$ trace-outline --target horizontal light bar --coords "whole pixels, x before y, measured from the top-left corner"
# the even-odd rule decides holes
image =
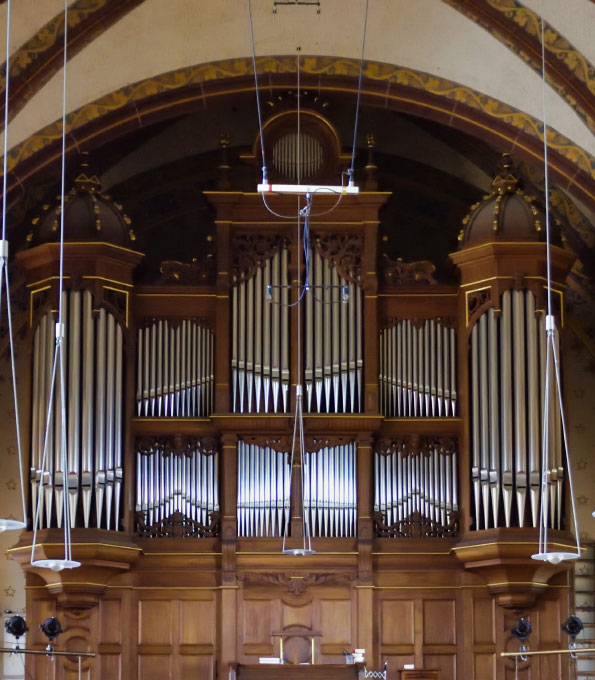
[[[357,195],[359,192],[359,187],[349,184],[346,186],[320,185],[307,185],[277,184],[262,183],[257,185],[257,192],[262,194],[267,193],[292,194],[352,194]]]

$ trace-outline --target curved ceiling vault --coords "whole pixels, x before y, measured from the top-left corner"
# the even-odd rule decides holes
[[[495,152],[510,151],[536,175],[543,166],[540,83],[541,58],[539,18],[531,4],[508,0],[370,0],[362,105],[369,110],[390,110],[422,122],[444,144],[471,138]],[[247,11],[238,0],[175,0],[165,4],[156,0],[73,0],[69,10],[69,101],[67,146],[69,151],[127,148],[123,141],[167,122],[204,110],[219,111],[223,101],[240,101],[246,110],[255,106]],[[8,184],[13,203],[35,183],[57,177],[61,131],[59,112],[61,79],[63,13],[50,14],[57,0],[31,2],[23,0],[23,15],[13,8],[13,38],[10,75]],[[273,0],[252,0],[259,78],[267,92],[281,95],[296,85],[295,45],[300,44],[302,86],[327,97],[355,98],[364,1],[353,1],[347,22],[343,1],[323,0],[320,16],[311,8],[281,8],[273,15]],[[547,72],[548,76],[549,162],[560,214],[571,215],[583,244],[589,245],[595,209],[595,69],[573,44],[573,35],[564,35],[554,26],[555,12],[547,7],[555,0],[545,0]],[[574,0],[586,14],[595,18],[595,5],[589,0]],[[489,173],[492,156],[481,169]],[[399,139],[390,144],[399,153]],[[217,139],[211,140],[211,151],[217,148]],[[123,161],[115,156],[112,165]],[[0,9],[5,20],[5,3]]]

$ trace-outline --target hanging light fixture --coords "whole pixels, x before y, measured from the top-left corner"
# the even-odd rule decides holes
[[[26,509],[22,450],[21,443],[17,388],[16,381],[14,344],[12,324],[8,262],[7,219],[7,179],[8,123],[9,89],[10,61],[10,38],[11,0],[7,1],[6,33],[6,51],[4,131],[3,182],[2,215],[2,234],[0,242],[0,311],[3,284],[6,292],[6,307],[8,327],[12,380],[18,458],[21,494],[22,513],[23,521],[12,518],[0,518],[0,533],[9,530],[17,530],[26,528]]]
[[[558,565],[561,561],[578,559],[580,555],[580,544],[567,434],[561,387],[559,360],[556,348],[556,331],[555,318],[552,312],[551,258],[549,200],[548,154],[546,111],[546,76],[544,2],[541,1],[541,48],[542,70],[542,94],[545,194],[547,290],[547,313],[545,322],[546,346],[545,390],[543,420],[542,467],[539,542],[538,552],[532,555],[532,559]],[[549,423],[552,380],[555,387],[554,392],[559,404],[569,489],[576,541],[576,552],[551,550],[548,540],[548,514],[549,503],[548,482],[549,456],[551,443]]]
[[[64,1],[63,87],[62,94],[62,154],[61,177],[60,215],[59,265],[58,288],[58,320],[55,325],[55,346],[44,440],[38,495],[41,499],[46,470],[47,454],[54,397],[57,377],[60,381],[59,400],[60,435],[58,444],[62,471],[63,503],[64,559],[51,558],[35,560],[35,551],[41,503],[37,504],[33,527],[33,539],[31,549],[31,565],[40,568],[47,568],[57,571],[79,567],[81,563],[72,559],[71,532],[71,518],[68,488],[68,480],[69,476],[66,431],[66,402],[65,355],[65,327],[63,309],[64,224],[65,170],[66,108],[66,78],[68,26],[68,2]]]

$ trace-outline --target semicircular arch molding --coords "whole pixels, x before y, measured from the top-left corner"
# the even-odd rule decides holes
[[[364,63],[361,104],[386,108],[430,119],[487,141],[498,151],[507,151],[534,165],[543,166],[543,125],[539,120],[502,102],[463,85],[429,74],[391,64],[368,61]],[[253,64],[250,57],[196,65],[158,75],[114,91],[68,114],[66,121],[67,133],[66,144],[67,152],[82,148],[90,151],[104,143],[121,137],[138,127],[197,110],[212,98],[254,92]],[[548,159],[553,182],[595,210],[595,158],[554,129],[548,128]],[[9,192],[59,162],[61,153],[61,119],[34,134],[11,150],[7,158]],[[302,85],[324,92],[350,94],[356,95],[360,61],[346,58],[312,56],[303,61],[301,71]],[[258,76],[265,77],[267,90],[282,90],[295,86],[295,56],[268,56],[257,59]]]

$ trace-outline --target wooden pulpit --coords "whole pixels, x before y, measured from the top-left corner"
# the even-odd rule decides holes
[[[400,670],[400,680],[440,680],[440,674],[439,670],[410,669],[405,670]]]

